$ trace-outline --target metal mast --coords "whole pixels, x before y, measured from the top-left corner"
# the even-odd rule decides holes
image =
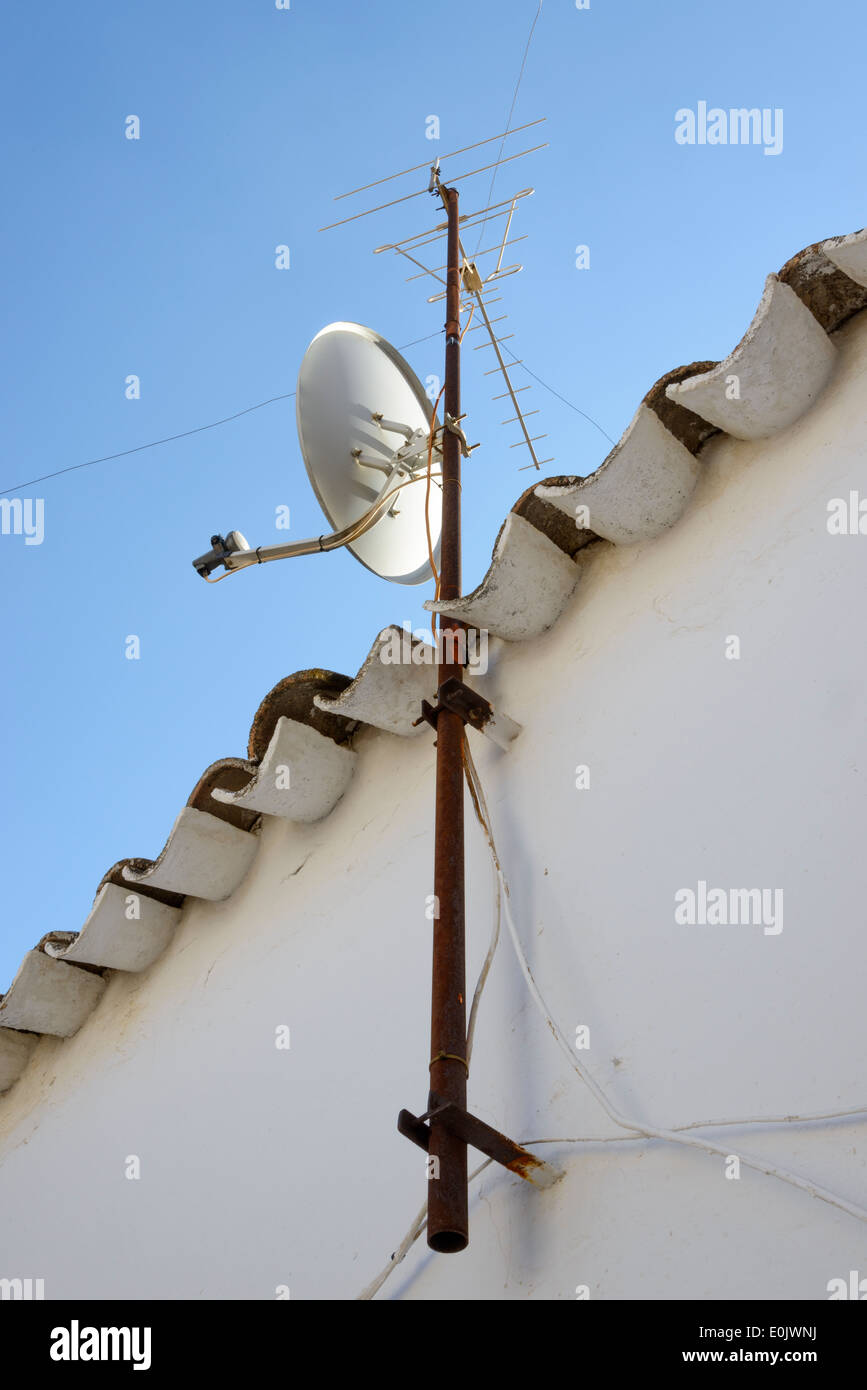
[[[427,1153],[428,1188],[427,1243],[435,1252],[456,1253],[468,1247],[468,1144],[536,1187],[548,1187],[560,1177],[559,1171],[467,1111],[468,1070],[466,1020],[464,817],[465,723],[507,747],[493,730],[494,712],[487,700],[463,681],[466,641],[464,624],[442,613],[439,619],[436,706],[422,699],[420,717],[436,731],[436,769],[431,1033],[428,1110],[420,1117],[401,1109],[397,1129]],[[376,248],[376,254],[391,251],[409,260],[439,287],[427,302],[446,301],[443,426],[437,425],[435,408],[427,429],[411,431],[373,411],[371,420],[405,436],[405,443],[392,455],[381,490],[367,510],[328,536],[252,549],[238,532],[211,538],[211,549],[192,563],[207,580],[221,566],[227,573],[255,564],[334,549],[357,540],[379,522],[400,488],[419,484],[426,438],[428,487],[433,449],[439,449],[441,500],[440,559],[436,598],[451,603],[461,598],[461,458],[471,452],[461,425],[461,311],[469,305],[479,309],[482,322],[472,331],[485,331],[498,364],[485,375],[501,374],[511,407],[524,437],[511,447],[527,447],[535,470],[551,459],[538,460],[533,444],[544,435],[531,436],[517,395],[530,386],[513,387],[495,327],[505,316],[490,320],[488,291],[502,279],[521,270],[521,264],[502,265],[516,204],[534,191],[530,187],[460,217],[456,184],[544,147],[537,146],[451,178],[447,186],[439,177],[440,159],[433,165],[428,186],[333,223],[333,228],[419,197],[426,191],[442,201],[448,220],[413,236]],[[467,258],[460,234],[504,216],[507,222],[500,242]],[[429,268],[413,254],[446,235],[446,266]],[[538,124],[535,120],[441,157],[446,159]],[[351,191],[356,194],[428,166],[418,165]],[[494,270],[483,277],[475,261],[491,253],[498,256]],[[364,466],[382,468],[381,462],[361,459]],[[436,573],[428,527],[431,571]]]
[[[466,1111],[468,1066],[466,1061],[463,719],[445,706],[438,695],[447,680],[463,682],[463,668],[456,659],[461,624],[441,613],[436,726],[436,802],[430,1087],[429,1112],[446,1102]],[[428,1240],[430,1248],[444,1253],[461,1251],[468,1243],[467,1143],[430,1114]],[[458,190],[437,185],[448,215],[446,297],[444,419],[456,421],[461,417],[460,360],[461,259]],[[439,597],[446,601],[461,596],[461,445],[459,435],[445,427],[442,439],[442,519]]]

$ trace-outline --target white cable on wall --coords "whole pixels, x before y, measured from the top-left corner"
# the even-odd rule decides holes
[[[465,757],[468,776],[474,784],[474,801],[478,800],[485,823],[486,832],[500,879],[503,908],[507,925],[520,968],[533,998],[548,1027],[575,1071],[613,1122],[619,1127],[647,1137],[660,1139],[727,1158],[731,1151],[702,1138],[686,1136],[683,1130],[698,1127],[698,1121],[678,1129],[663,1129],[630,1119],[617,1109],[591,1074],[581,1063],[562,1030],[552,1016],[539,990],[523,949],[511,912],[509,889],[495,850],[492,825],[481,785],[469,748],[465,748]],[[738,1156],[746,1166],[795,1186],[863,1221],[867,1221],[867,1209],[850,1202],[827,1189],[777,1165],[741,1152]],[[850,1110],[826,1114],[823,1118],[835,1118],[859,1112]],[[714,1121],[717,1124],[760,1123],[760,1121]]]
[[[545,1144],[620,1143],[655,1138],[728,1158],[731,1151],[700,1138],[687,1137],[686,1131],[703,1128],[807,1123],[867,1115],[867,1105],[812,1113],[694,1121],[665,1130],[627,1119],[609,1100],[606,1093],[578,1060],[569,1041],[548,1010],[529,965],[510,910],[510,892],[496,849],[491,820],[480,779],[466,739],[464,745],[464,766],[470,796],[490,850],[495,879],[495,916],[491,940],[475,989],[468,1030],[467,1060],[470,1056],[479,1004],[498,943],[503,908],[518,964],[533,999],[559,1046],[565,1052],[570,1064],[615,1125],[630,1132],[616,1136],[523,1140],[521,1145],[529,1147]],[[747,1167],[776,1178],[867,1222],[867,1210],[788,1170],[741,1152],[737,1155]],[[356,1298],[360,1300],[371,1300],[427,1227],[427,1205],[425,1201],[390,1261]],[[489,1158],[469,1175],[470,1183],[493,1162]]]

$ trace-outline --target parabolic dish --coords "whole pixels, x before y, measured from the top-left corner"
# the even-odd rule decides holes
[[[362,457],[387,466],[406,441],[405,435],[382,428],[370,417],[379,412],[385,421],[428,432],[433,408],[414,372],[393,346],[372,330],[356,323],[338,322],[323,328],[312,340],[301,363],[297,385],[296,410],[298,437],[310,481],[329,523],[337,532],[357,520],[377,499],[388,473],[362,464],[351,452],[360,448]],[[426,468],[422,467],[417,481],[401,489],[393,499],[397,515],[384,514],[370,530],[347,546],[363,565],[384,579],[403,584],[421,584],[431,577],[425,521]],[[431,483],[428,510],[434,556],[438,564],[441,527],[441,488],[436,480]],[[432,472],[439,472],[435,456]]]

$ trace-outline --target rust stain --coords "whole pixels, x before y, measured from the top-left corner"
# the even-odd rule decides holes
[[[513,1160],[506,1165],[508,1169],[527,1181],[533,1181],[537,1171],[545,1166],[543,1161],[528,1154]]]

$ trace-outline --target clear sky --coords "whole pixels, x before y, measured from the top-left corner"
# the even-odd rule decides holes
[[[2,534],[4,835],[0,991],[7,989],[22,956],[47,930],[80,929],[103,871],[123,856],[155,857],[202,770],[219,756],[242,755],[256,705],[282,676],[316,665],[353,675],[379,629],[390,622],[421,624],[429,589],[389,586],[342,553],[274,564],[207,587],[190,566],[213,532],[240,528],[256,546],[288,538],[275,529],[275,508],[290,506],[292,539],[324,529],[296,443],[294,400],[282,400],[196,435],[10,492],[40,475],[198,427],[293,390],[299,363],[313,334],[332,320],[360,320],[403,347],[419,376],[442,372],[442,310],[399,260],[370,250],[431,223],[434,205],[425,198],[329,233],[316,232],[344,208],[332,195],[504,130],[538,0],[440,0],[435,6],[386,0],[294,0],[282,11],[271,1],[72,5],[45,0],[6,11],[2,64],[4,333],[2,495],[44,500],[43,543]],[[498,197],[532,184],[514,227],[524,271],[503,283],[513,349],[565,402],[536,383],[524,397],[556,474],[588,474],[600,464],[657,377],[684,362],[726,356],[747,329],[768,274],[808,243],[865,225],[864,8],[853,0],[731,0],[727,3],[543,0],[511,122],[547,116],[547,125],[510,139],[506,153],[548,139],[550,148],[498,171]],[[465,472],[465,592],[483,576],[501,519],[532,479],[478,360],[490,354],[467,352],[463,385],[468,435],[483,442]],[[782,110],[782,148],[677,142],[675,113],[698,106]],[[483,205],[490,175],[463,184],[465,199]],[[485,149],[448,165],[453,175],[488,161]],[[275,247],[290,246],[290,269],[275,268]],[[140,117],[140,139],[125,138],[127,116]],[[590,247],[590,268],[576,269],[576,246]],[[439,117],[440,141],[425,139],[428,116]],[[131,374],[140,378],[140,400],[124,396]],[[130,635],[140,638],[140,659],[125,657]]]

